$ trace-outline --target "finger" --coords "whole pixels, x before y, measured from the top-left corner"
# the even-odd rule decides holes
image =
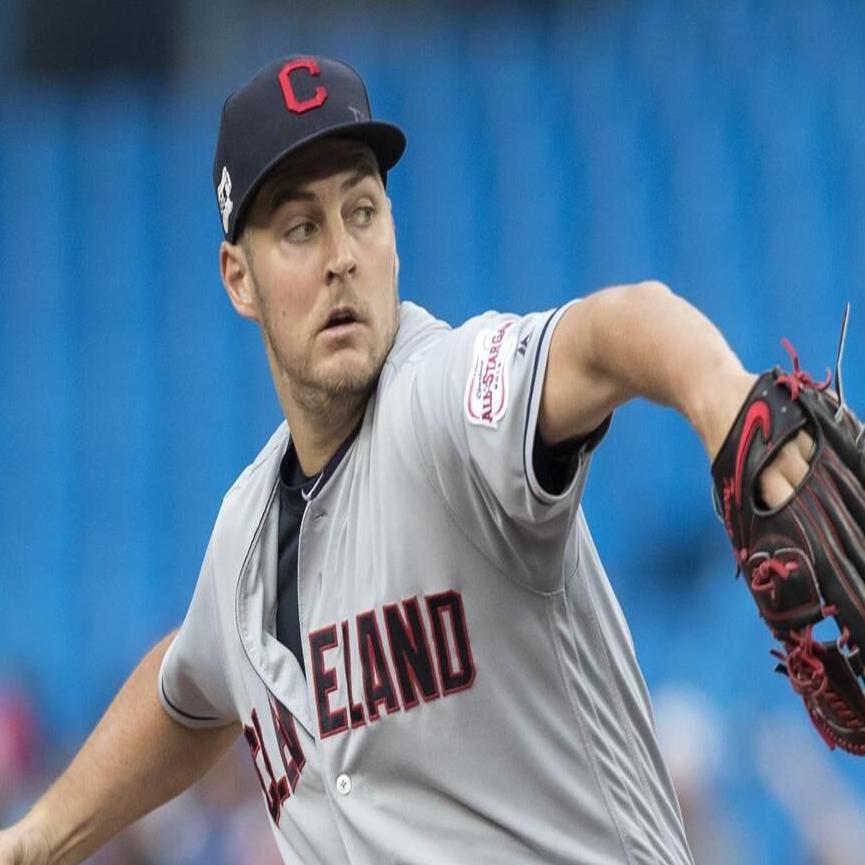
[[[771,475],[779,472],[791,485],[796,486],[803,480],[809,469],[809,464],[800,451],[801,446],[798,440],[787,442],[763,472]]]
[[[799,453],[805,461],[809,461],[812,455],[815,447],[815,442],[813,437],[804,430],[800,430],[794,441],[797,447]]]
[[[773,470],[774,466],[765,470],[760,476],[759,483],[761,498],[768,507],[776,508],[787,502],[795,492],[795,487],[781,472]]]
[[[792,441],[786,443],[761,474],[759,479],[760,493],[763,500],[769,507],[777,507],[785,503],[805,477],[809,469],[808,457],[813,449],[813,438],[801,430]]]

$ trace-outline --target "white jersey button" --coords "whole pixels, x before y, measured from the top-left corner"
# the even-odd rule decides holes
[[[346,774],[340,774],[336,781],[336,788],[339,793],[344,796],[347,796],[351,791],[352,784],[350,776]]]

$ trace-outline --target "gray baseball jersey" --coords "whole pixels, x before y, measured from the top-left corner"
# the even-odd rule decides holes
[[[589,459],[582,453],[576,475],[562,494],[548,494],[534,475],[532,449],[551,335],[562,312],[517,316],[488,313],[453,329],[412,304],[401,304],[399,332],[352,447],[306,507],[301,526],[298,559],[298,602],[306,678],[294,656],[276,639],[278,471],[290,435],[284,424],[224,498],[187,616],[162,665],[159,693],[168,714],[189,727],[241,720],[280,850],[286,863],[377,865],[479,865],[572,863],[582,865],[691,865],[675,793],[656,746],[649,700],[626,625],[594,547],[579,505]]]

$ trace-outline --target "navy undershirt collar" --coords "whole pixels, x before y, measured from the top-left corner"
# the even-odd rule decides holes
[[[302,471],[292,439],[290,439],[280,466],[279,476],[281,485],[290,495],[292,499],[297,498],[304,505],[314,497],[338,466],[358,434],[361,424],[359,423],[328,461],[320,472],[312,476],[308,476]]]
[[[311,477],[304,474],[298,460],[293,444],[290,440],[279,469],[279,513],[278,532],[276,637],[295,656],[305,676],[305,669],[299,613],[297,575],[299,540],[300,529],[306,506],[315,496],[338,466],[355,439],[360,428],[359,423],[319,473]]]

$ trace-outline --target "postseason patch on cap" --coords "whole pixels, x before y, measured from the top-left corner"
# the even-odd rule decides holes
[[[229,219],[234,207],[233,202],[231,198],[232,184],[227,166],[223,166],[220,183],[217,189],[217,198],[221,216],[224,232],[228,234],[229,226]]]
[[[517,346],[516,332],[511,330],[517,319],[511,319],[492,329],[485,329],[478,333],[473,346],[473,356],[465,392],[464,407],[467,419],[470,423],[495,429],[506,413],[509,399],[509,380],[511,361]]]

